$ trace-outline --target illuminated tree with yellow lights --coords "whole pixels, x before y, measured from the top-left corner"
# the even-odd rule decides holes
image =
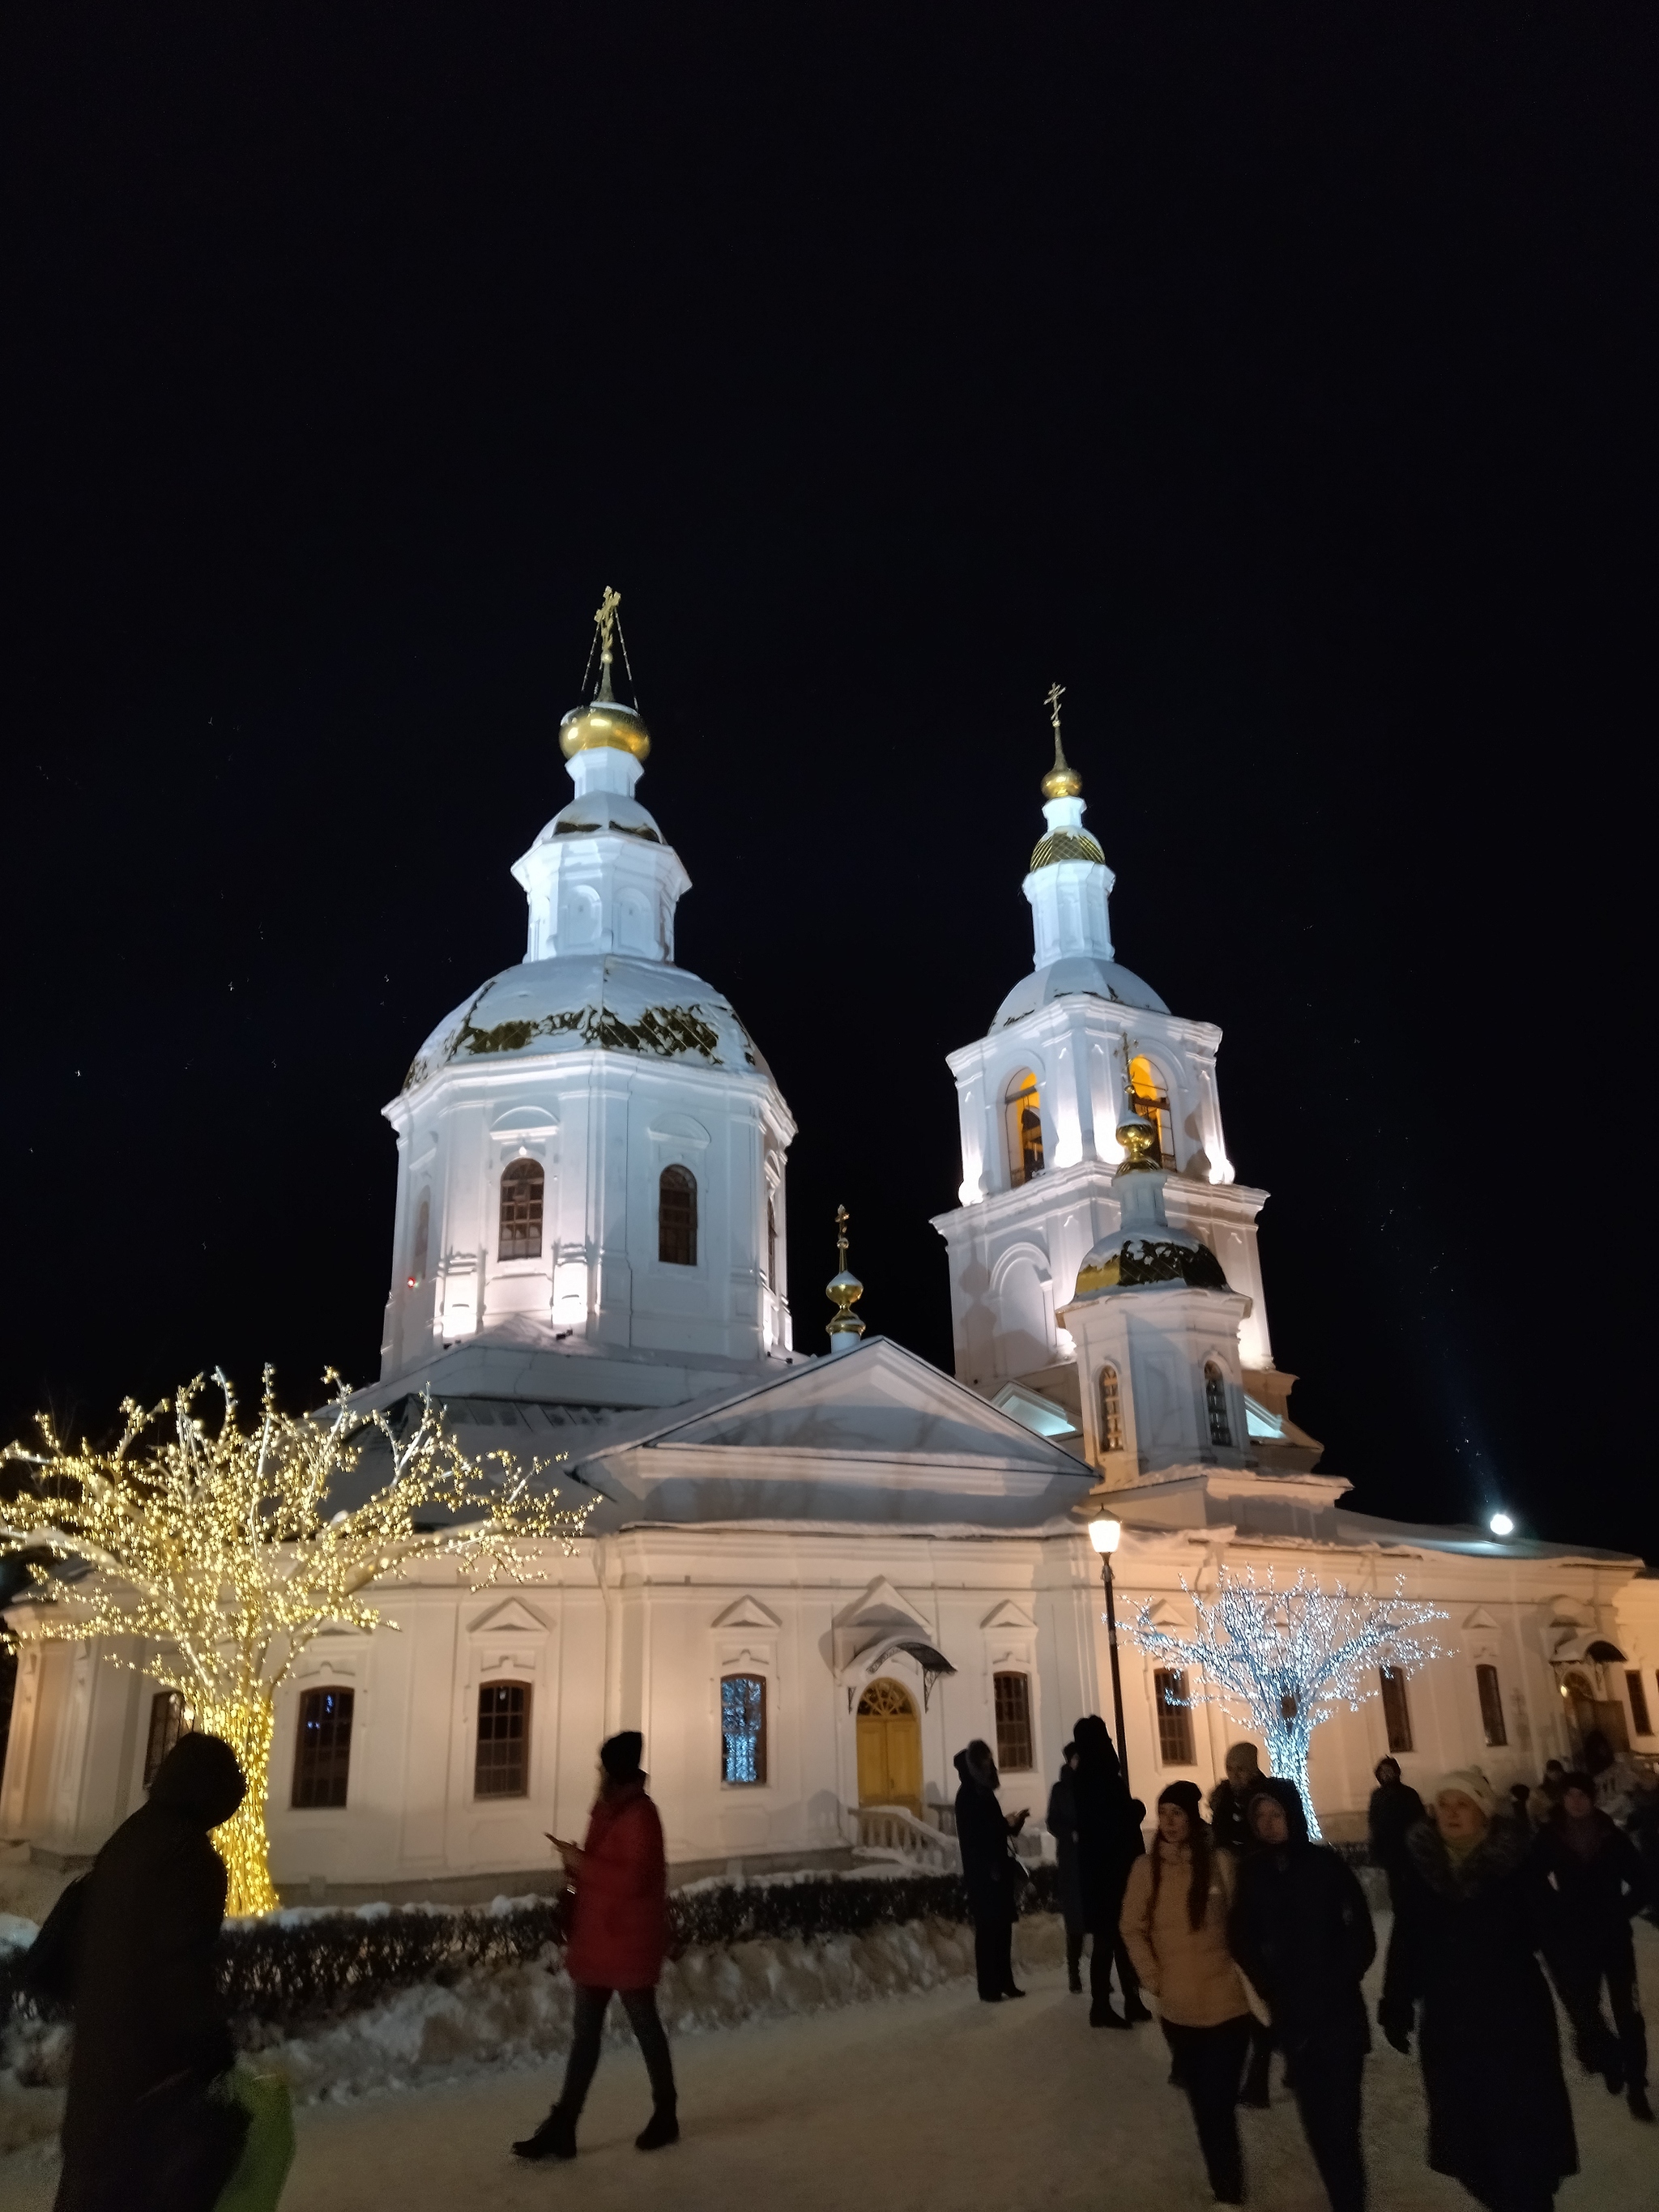
[[[213,1837],[229,1872],[229,1912],[258,1914],[278,1902],[269,1870],[265,1807],[276,1689],[305,1646],[326,1629],[392,1627],[372,1601],[375,1585],[419,1563],[452,1558],[474,1586],[537,1578],[535,1545],[553,1540],[571,1549],[590,1508],[558,1509],[538,1462],[525,1474],[506,1452],[476,1463],[464,1454],[426,1395],[403,1437],[379,1411],[359,1414],[333,1370],[334,1401],[322,1414],[281,1414],[267,1368],[259,1422],[243,1431],[230,1383],[215,1373],[223,1402],[216,1428],[196,1414],[203,1376],[150,1411],[125,1401],[125,1431],[113,1452],[67,1449],[41,1416],[42,1451],[13,1445],[3,1456],[27,1472],[17,1494],[0,1504],[0,1553],[25,1553],[33,1587],[12,1616],[11,1638],[21,1643],[106,1638],[139,1638],[142,1656],[105,1655],[178,1692],[191,1726],[229,1741],[249,1782],[244,1805]],[[390,1452],[390,1474],[359,1506],[330,1512],[331,1488],[354,1474],[368,1446]]]

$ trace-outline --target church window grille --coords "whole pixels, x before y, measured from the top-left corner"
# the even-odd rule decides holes
[[[539,1258],[542,1250],[544,1182],[544,1169],[537,1161],[517,1158],[506,1168],[501,1179],[499,1258],[503,1261]]]
[[[1145,1056],[1135,1056],[1129,1066],[1132,1110],[1152,1124],[1157,1133],[1156,1164],[1168,1170],[1175,1170],[1176,1164],[1173,1139],[1173,1122],[1169,1097],[1157,1071]]]
[[[1029,1675],[1022,1672],[1000,1672],[994,1674],[994,1702],[999,1768],[1007,1771],[1025,1771],[1035,1767]]]
[[[663,1169],[659,1179],[659,1260],[665,1263],[694,1267],[697,1256],[697,1193],[696,1179],[690,1170],[682,1166],[672,1165]]]
[[[1124,1449],[1124,1442],[1121,1387],[1118,1371],[1115,1366],[1109,1364],[1102,1368],[1099,1379],[1100,1448],[1103,1453],[1116,1453]]]
[[[1626,1673],[1626,1678],[1634,1729],[1637,1735],[1645,1736],[1653,1734],[1644,1680],[1639,1671],[1631,1670]]]
[[[763,1677],[735,1674],[721,1679],[722,1783],[741,1786],[763,1786],[767,1781],[767,1712],[766,1684]]]
[[[420,1196],[416,1212],[415,1230],[410,1255],[409,1279],[411,1286],[417,1285],[426,1279],[428,1264],[430,1206],[429,1193],[423,1190]]]
[[[1040,1096],[1035,1075],[1027,1069],[1013,1075],[1007,1087],[1006,1100],[1011,1185],[1020,1187],[1043,1172],[1045,1163],[1042,1129]]]
[[[1191,1766],[1196,1763],[1192,1710],[1184,1701],[1187,1696],[1184,1669],[1155,1669],[1153,1678],[1158,1723],[1160,1764],[1164,1766]]]
[[[1225,1375],[1217,1363],[1210,1362],[1205,1368],[1205,1399],[1210,1443],[1215,1446],[1231,1449],[1232,1441],[1228,1408]]]
[[[346,1806],[355,1693],[349,1688],[325,1687],[305,1692],[301,1698],[291,1802],[295,1808],[341,1808]]]
[[[152,1697],[143,1774],[143,1788],[149,1790],[161,1763],[184,1732],[184,1709],[182,1698],[177,1691],[164,1690]]]
[[[1389,1752],[1393,1754],[1411,1753],[1414,1748],[1405,1674],[1399,1670],[1384,1667],[1379,1670],[1381,1697]]]
[[[1480,1664],[1476,1667],[1477,1682],[1486,1743],[1489,1748],[1507,1746],[1507,1735],[1498,1668],[1492,1664]]]
[[[477,1735],[475,1759],[475,1796],[481,1797],[527,1796],[530,1689],[519,1682],[492,1682],[481,1685],[478,1694]]]

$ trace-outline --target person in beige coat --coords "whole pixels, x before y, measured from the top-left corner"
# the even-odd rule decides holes
[[[1235,1876],[1231,1856],[1212,1849],[1210,1832],[1200,1815],[1200,1795],[1195,1784],[1179,1781],[1163,1790],[1158,1804],[1158,1839],[1152,1853],[1132,1865],[1120,1926],[1143,1988],[1154,1998],[1178,2078],[1188,2098],[1210,2183],[1218,2203],[1234,2204],[1244,2202],[1243,2164],[1236,2109],[1253,2019],[1244,1984],[1229,1950],[1227,1928]]]

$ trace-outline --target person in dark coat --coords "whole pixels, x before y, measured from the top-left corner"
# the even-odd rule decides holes
[[[1426,1817],[1420,1794],[1402,1782],[1400,1763],[1390,1755],[1377,1761],[1374,1772],[1377,1786],[1370,1795],[1368,1814],[1369,1850],[1371,1863],[1382,1869],[1387,1878],[1391,1907],[1397,1905],[1397,1887],[1405,1863],[1406,1840],[1410,1830]]]
[[[1229,1851],[1237,1864],[1256,1846],[1247,1820],[1247,1808],[1263,1779],[1256,1746],[1246,1740],[1230,1747],[1224,1760],[1224,1778],[1212,1790],[1209,1802],[1214,1847]],[[1252,2016],[1249,2025],[1249,2055],[1238,2102],[1249,2108],[1266,2109],[1270,2104],[1269,2077],[1275,2033],[1272,2027]]]
[[[228,1871],[209,1834],[236,1812],[246,1789],[232,1747],[217,1736],[192,1734],[182,1736],[158,1768],[146,1803],[122,1823],[99,1854],[79,1899],[70,1983],[76,2025],[62,2136],[64,2161],[55,2212],[210,2212],[235,2165],[247,2124],[237,2107],[212,2098],[209,2087],[231,2068],[235,2055],[214,1969],[228,1892]]]
[[[975,1928],[975,1970],[979,1997],[988,2002],[1023,1996],[1024,1992],[1014,1984],[1012,1959],[1012,1933],[1018,1913],[1018,1870],[1011,1850],[1012,1838],[1024,1826],[1026,1812],[1005,1816],[995,1794],[1000,1782],[989,1745],[976,1738],[954,1757],[960,1784],[955,1803],[957,1832]]]
[[[1625,2090],[1633,2118],[1650,2123],[1654,2116],[1647,2094],[1647,2034],[1638,1997],[1631,1922],[1650,1897],[1647,1871],[1632,1841],[1595,1803],[1594,1782],[1586,1773],[1566,1775],[1561,1807],[1538,1833],[1538,1857],[1550,1887],[1551,1937],[1546,1955],[1574,2029],[1577,2054],[1587,2070],[1603,2073],[1610,2093]],[[1611,2002],[1614,2028],[1610,2032],[1600,2002],[1604,1979]]]
[[[1091,2026],[1122,2029],[1151,2021],[1152,2014],[1142,2001],[1138,1977],[1120,1928],[1124,1893],[1131,1865],[1145,1852],[1145,1842],[1113,1741],[1103,1717],[1092,1715],[1078,1721],[1073,1730],[1077,1760],[1073,1788],[1077,1814],[1079,1883],[1084,1927],[1091,1937],[1090,1984]],[[1115,1962],[1123,2007],[1121,2014],[1111,2006],[1110,1976]]]
[[[1377,2018],[1390,2045],[1406,2053],[1420,2011],[1421,2066],[1429,2112],[1428,2165],[1457,2179],[1490,2212],[1547,2212],[1562,2179],[1577,2171],[1577,2138],[1562,2069],[1554,2006],[1536,1957],[1547,1935],[1546,1889],[1528,1840],[1508,1820],[1494,1820],[1496,1797],[1484,1775],[1468,1768],[1443,1778],[1433,1796],[1433,1819],[1411,1829]]]
[[[1370,1911],[1355,1875],[1335,1851],[1310,1841],[1304,1801],[1289,1780],[1263,1778],[1246,1814],[1256,1847],[1242,1858],[1228,1926],[1231,1954],[1271,2011],[1275,2039],[1284,2051],[1305,2136],[1334,2212],[1363,2212],[1367,2189],[1360,2142],[1362,2073],[1370,2039],[1361,1983],[1376,1953]]]
[[[636,2148],[648,2152],[678,2141],[677,2094],[669,2046],[656,2005],[655,1991],[668,1942],[665,1857],[660,1820],[646,1790],[641,1734],[629,1729],[608,1739],[599,1748],[600,1787],[582,1846],[550,1836],[575,1886],[565,1966],[575,1990],[571,2043],[561,2097],[533,2134],[511,2146],[519,2157],[572,2159],[576,2155],[575,2128],[599,2061],[604,2021],[612,1993],[619,1996],[647,2066],[653,2097],[653,2117],[635,2140]]]
[[[1251,1841],[1246,1820],[1246,1808],[1261,1778],[1257,1747],[1249,1741],[1241,1741],[1228,1749],[1224,1762],[1224,1778],[1212,1788],[1208,1802],[1213,1848],[1229,1850],[1240,1856],[1250,1847]]]
[[[1080,1966],[1085,1933],[1080,1875],[1079,1865],[1076,1807],[1073,1784],[1076,1747],[1073,1741],[1064,1747],[1060,1772],[1050,1791],[1045,1823],[1055,1844],[1058,1898],[1065,1931],[1068,1989],[1073,1993],[1082,1992]]]

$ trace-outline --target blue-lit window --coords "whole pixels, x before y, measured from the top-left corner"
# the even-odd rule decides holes
[[[742,1674],[723,1677],[720,1684],[722,1735],[722,1781],[727,1784],[745,1785],[764,1784],[767,1778],[766,1685],[763,1678]]]

